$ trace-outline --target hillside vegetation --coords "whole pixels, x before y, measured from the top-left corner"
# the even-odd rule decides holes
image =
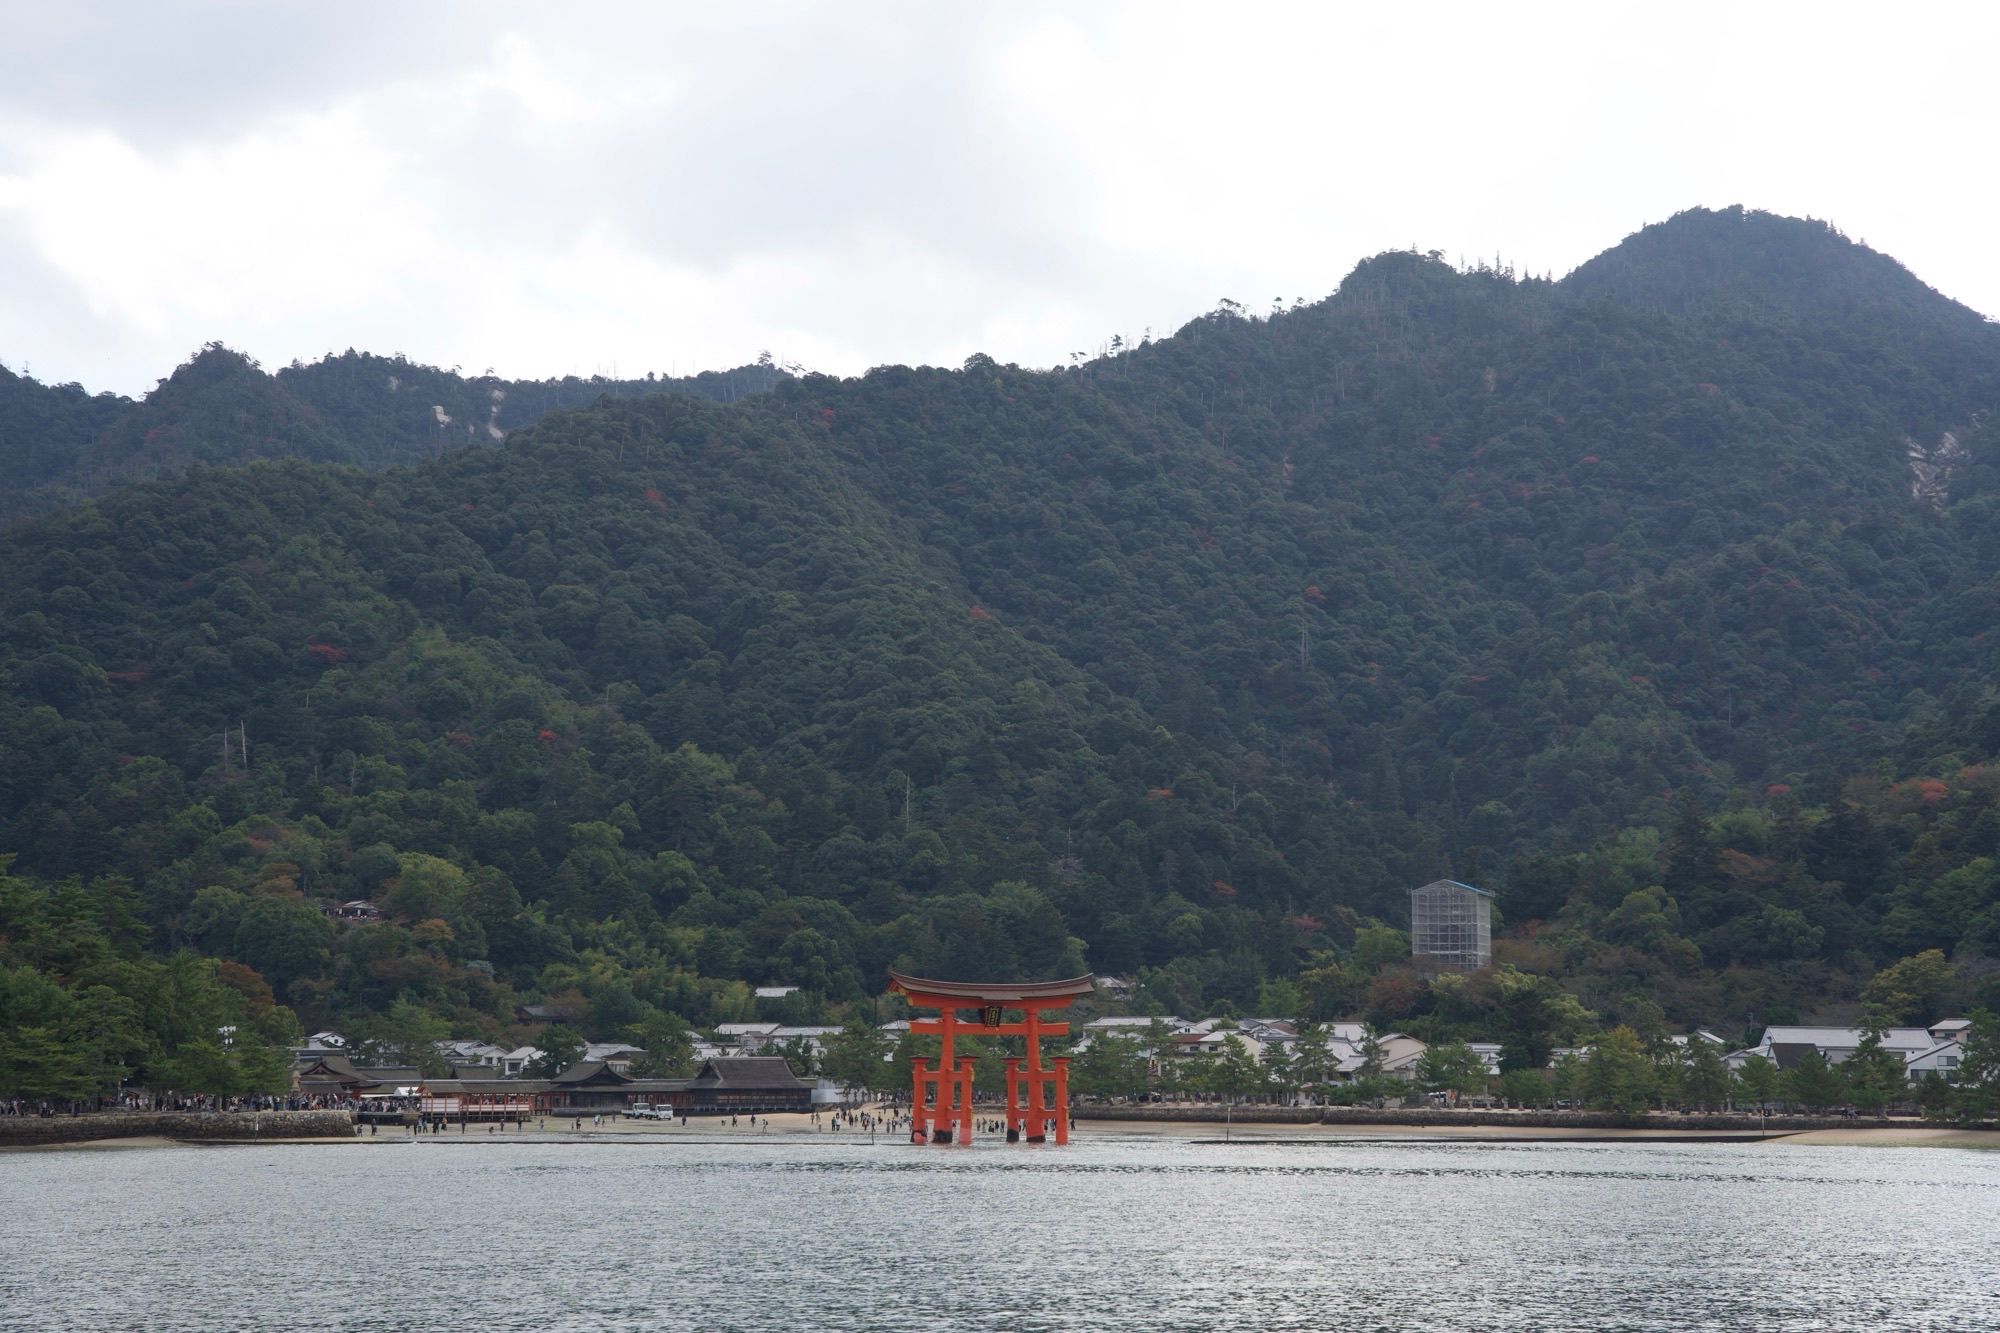
[[[86,1020],[62,1006],[180,948],[227,961],[246,1001],[349,1029],[508,1031],[517,1000],[561,999],[604,1037],[748,1015],[750,984],[801,984],[800,1018],[876,996],[886,966],[951,977],[1137,972],[1146,1004],[1183,1012],[1266,1009],[1476,1032],[1559,986],[1604,1022],[1744,1027],[1854,1000],[1880,968],[1919,957],[1872,992],[1880,1008],[1992,1002],[2000,947],[2000,699],[1989,682],[2000,546],[1992,409],[2000,399],[2000,329],[1825,226],[1731,209],[1652,226],[1557,284],[1401,252],[1368,259],[1327,300],[1254,318],[1228,303],[1171,336],[1053,373],[997,364],[764,380],[735,403],[591,385],[586,403],[351,354],[273,376],[210,350],[138,406],[0,381],[9,475],[46,477],[87,440],[107,479],[151,448],[176,474],[0,529],[0,850],[0,955],[47,1030]],[[1404,890],[1447,872],[1499,891],[1501,971],[1435,987],[1406,966]],[[369,898],[389,922],[336,927],[322,906]]]
[[[786,375],[768,362],[686,378],[502,380],[490,374],[472,378],[395,358],[348,352],[266,374],[253,360],[218,344],[209,344],[138,402],[108,393],[92,395],[76,384],[44,385],[0,366],[0,521],[68,505],[131,481],[179,474],[191,465],[240,465],[254,461],[293,458],[376,469],[494,443],[551,411],[590,405],[601,399],[679,392],[723,402],[766,391]]]

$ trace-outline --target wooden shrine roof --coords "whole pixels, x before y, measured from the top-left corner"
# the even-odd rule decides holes
[[[775,1089],[793,1090],[812,1086],[795,1076],[785,1058],[776,1056],[756,1056],[752,1057],[715,1057],[704,1061],[695,1077],[685,1084],[692,1089],[768,1090]]]
[[[631,1083],[632,1079],[620,1073],[602,1060],[585,1060],[575,1064],[557,1074],[551,1081],[555,1085],[567,1087],[572,1086],[613,1086]]]
[[[1040,982],[951,982],[909,976],[890,970],[890,989],[909,995],[964,1000],[968,1007],[978,1004],[999,1004],[1034,999],[1067,1000],[1091,993],[1095,983],[1094,973],[1063,980]]]

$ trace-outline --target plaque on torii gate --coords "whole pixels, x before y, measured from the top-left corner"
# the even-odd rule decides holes
[[[891,970],[889,990],[903,993],[913,1007],[939,1010],[938,1018],[911,1020],[911,1033],[940,1037],[940,1053],[935,1070],[922,1056],[913,1061],[912,1143],[968,1144],[973,1134],[973,1058],[955,1055],[954,1040],[958,1035],[1025,1037],[1025,1057],[1005,1056],[1007,1141],[1045,1142],[1052,1132],[1057,1145],[1069,1142],[1068,1056],[1052,1057],[1052,1068],[1043,1065],[1040,1039],[1068,1035],[1068,1023],[1044,1021],[1041,1013],[1064,1009],[1094,988],[1094,975],[1049,982],[997,983],[948,982],[907,976]],[[971,1010],[978,1016],[968,1023],[958,1015]],[[1020,1013],[1019,1020],[1008,1021],[1008,1010]]]

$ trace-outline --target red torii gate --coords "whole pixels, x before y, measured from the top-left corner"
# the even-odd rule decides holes
[[[941,1046],[937,1069],[930,1069],[927,1057],[913,1060],[912,1142],[969,1143],[973,1133],[973,1057],[955,1057],[954,1037],[960,1031],[978,1035],[1017,1035],[1026,1038],[1025,1068],[1023,1057],[1006,1057],[1007,1139],[1044,1143],[1051,1121],[1057,1145],[1069,1142],[1068,1056],[1053,1057],[1053,1070],[1043,1067],[1040,1038],[1068,1035],[1068,1023],[1042,1021],[1041,1012],[1064,1009],[1094,988],[1093,974],[1052,982],[1002,983],[945,982],[903,975],[890,971],[890,990],[903,993],[913,1007],[939,1010],[939,1018],[911,1020],[912,1033],[940,1036]],[[964,1023],[958,1017],[959,1010],[977,1010],[978,1022]],[[1010,1008],[1023,1014],[1017,1022],[1002,1021]]]

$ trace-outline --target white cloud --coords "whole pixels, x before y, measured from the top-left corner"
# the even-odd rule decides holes
[[[1996,21],[1973,9],[1889,20],[1880,11],[1704,6],[1642,12],[1598,5],[1504,15],[1470,6],[1364,13],[1338,6],[837,6],[799,3],[752,10],[639,6],[560,14],[525,6],[265,12],[206,6],[133,30],[87,4],[44,13],[0,66],[0,359],[48,377],[135,392],[210,338],[277,362],[352,346],[521,375],[712,368],[771,351],[843,373],[890,361],[958,361],[973,350],[1043,366],[1148,325],[1163,333],[1226,295],[1258,308],[1274,297],[1322,296],[1365,254],[1412,243],[1557,273],[1679,207],[1741,203],[1830,218],[1976,308],[2000,313],[2000,266],[1984,235],[1994,187],[1979,168],[1994,128],[1982,77]]]

